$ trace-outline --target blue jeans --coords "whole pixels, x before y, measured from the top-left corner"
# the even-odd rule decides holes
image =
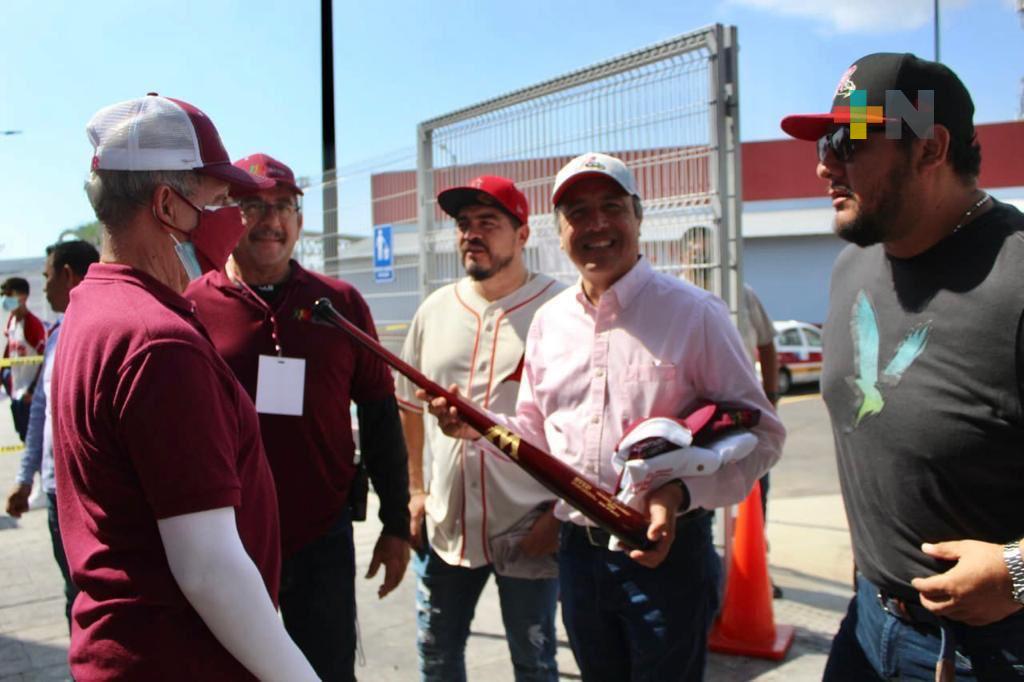
[[[833,642],[823,679],[827,682],[858,682],[893,679],[931,681],[935,679],[935,669],[941,642],[938,628],[907,623],[883,610],[877,596],[878,588],[858,574],[856,591]],[[957,644],[956,659],[956,680],[967,682],[1024,679],[1024,610],[989,626],[974,627],[950,621]]]
[[[329,532],[282,560],[281,586],[279,598],[282,617],[286,630],[323,681],[353,682],[356,641],[355,562],[351,519],[347,508]]]
[[[56,497],[55,493],[47,493],[48,503],[48,527],[51,538],[53,555],[59,567],[64,580],[64,591],[66,600],[65,611],[70,633],[71,621],[71,607],[79,591],[72,581],[68,566],[59,526]]]
[[[599,541],[596,545],[581,527],[564,523],[560,541],[559,561],[563,621],[584,682],[642,682],[698,681],[703,679],[708,632],[718,608],[721,564],[712,544],[710,513],[698,517],[679,520],[677,534],[667,557],[656,569],[647,568],[631,560],[625,552],[611,552]]]
[[[517,682],[557,682],[555,616],[559,580],[514,578],[496,574],[490,565],[473,568],[449,565],[432,550],[423,551],[417,550],[413,558],[413,569],[417,577],[417,640],[421,678],[425,682],[462,682],[466,680],[464,652],[476,605],[490,575],[494,573],[498,590],[506,637]]]

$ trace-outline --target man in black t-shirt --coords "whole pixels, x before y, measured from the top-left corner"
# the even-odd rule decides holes
[[[825,336],[822,388],[832,421],[841,482],[857,567],[857,593],[832,644],[825,680],[940,679],[992,680],[1024,677],[1024,562],[1022,558],[1024,479],[1024,326],[1024,215],[977,188],[981,149],[975,140],[972,99],[961,81],[945,66],[906,54],[874,54],[861,58],[843,74],[828,114],[787,116],[781,128],[796,138],[818,141],[817,175],[829,183],[837,235],[853,243],[840,255],[834,268]]]

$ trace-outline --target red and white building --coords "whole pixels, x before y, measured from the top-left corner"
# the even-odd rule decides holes
[[[773,319],[795,319],[819,323],[825,319],[832,262],[845,244],[832,234],[832,210],[825,183],[815,175],[816,145],[800,140],[782,139],[742,143],[742,198],[743,270],[745,279],[756,291]],[[978,184],[999,200],[1011,203],[1024,210],[1024,121],[982,124],[976,128],[982,149],[982,171]],[[380,325],[410,320],[418,304],[418,275],[414,267],[400,270],[396,284],[376,284],[367,269],[372,254],[369,240],[356,243],[343,251],[342,275],[364,292]],[[419,248],[416,219],[415,170],[376,174],[372,177],[373,223],[394,225],[396,265],[417,263]],[[544,186],[532,187],[528,197],[535,214],[549,212]],[[694,172],[700,176],[705,170],[695,165]],[[550,159],[556,171],[558,159]]]

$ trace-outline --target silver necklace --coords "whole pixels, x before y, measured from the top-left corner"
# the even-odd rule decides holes
[[[954,229],[953,234],[957,233],[969,220],[972,215],[991,198],[988,194],[983,192],[982,198],[980,199],[965,211],[960,220]]]

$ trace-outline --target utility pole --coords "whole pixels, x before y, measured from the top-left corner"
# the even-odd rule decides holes
[[[934,61],[939,62],[941,61],[940,56],[940,0],[934,0],[933,4],[934,10]]]
[[[1024,120],[1024,77],[1021,78],[1021,92],[1018,118]],[[1018,0],[1017,7],[1017,11],[1021,21],[1022,28],[1024,28],[1024,0]]]
[[[326,273],[333,276],[338,275],[338,241],[337,236],[339,231],[335,124],[333,50],[333,23],[332,0],[321,0],[321,64],[322,86],[322,142],[323,174],[323,245],[324,265]]]

